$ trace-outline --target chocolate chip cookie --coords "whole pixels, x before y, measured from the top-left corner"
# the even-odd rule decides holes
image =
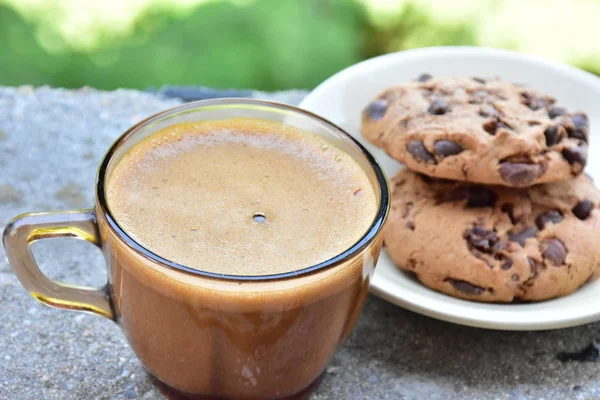
[[[524,189],[509,188],[504,186],[485,186],[471,183],[436,179],[404,169],[391,180],[392,202],[389,219],[384,229],[384,240],[387,252],[398,267],[413,274],[429,288],[457,297],[484,302],[536,301],[567,295],[595,277],[600,263],[600,209],[600,193],[585,174],[567,181],[538,185]]]
[[[435,78],[423,74],[417,81],[387,89],[367,105],[362,114],[362,132],[366,138],[411,169],[434,177],[515,187],[524,187],[539,183],[561,181],[577,175],[582,171],[587,159],[589,125],[586,113],[571,113],[556,104],[554,98],[542,95],[524,87],[495,79],[467,78]]]

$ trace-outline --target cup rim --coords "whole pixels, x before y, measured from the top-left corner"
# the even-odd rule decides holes
[[[247,98],[221,98],[217,99],[203,100],[183,104],[157,113],[135,124],[114,141],[105,154],[98,169],[96,177],[96,200],[97,206],[106,220],[111,230],[131,249],[141,256],[151,261],[176,271],[203,277],[231,281],[256,281],[279,280],[301,277],[335,267],[349,260],[369,246],[379,233],[388,216],[390,203],[390,194],[388,181],[383,170],[374,157],[365,147],[352,136],[338,126],[324,118],[309,111],[290,105],[272,101]],[[232,105],[247,106],[258,106],[273,108],[303,115],[319,121],[340,134],[356,147],[367,160],[375,175],[379,188],[379,202],[377,212],[371,224],[361,238],[350,247],[332,258],[302,269],[277,274],[255,275],[244,275],[222,274],[195,269],[169,260],[144,247],[131,237],[119,224],[108,207],[106,193],[106,177],[109,164],[118,149],[141,129],[160,120],[179,113],[208,107]]]

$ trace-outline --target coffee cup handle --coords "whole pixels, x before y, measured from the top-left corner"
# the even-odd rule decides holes
[[[115,315],[108,288],[108,284],[100,288],[82,287],[58,282],[50,280],[40,269],[32,254],[30,247],[33,242],[41,239],[61,237],[68,237],[85,240],[101,248],[95,213],[92,209],[84,210],[43,213],[29,213],[20,215],[13,219],[6,227],[3,234],[3,242],[8,259],[19,280],[32,297],[45,304],[53,307],[95,313],[115,321]]]

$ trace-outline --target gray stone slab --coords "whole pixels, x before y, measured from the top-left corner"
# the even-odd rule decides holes
[[[370,295],[355,332],[335,357],[313,399],[402,399],[406,400],[519,399],[600,399],[600,363],[561,363],[556,358],[557,352],[578,350],[599,338],[600,323],[575,328],[540,332],[501,332],[458,326],[414,314]],[[35,90],[26,88],[0,88],[0,228],[17,214],[29,211],[44,211],[92,206],[95,170],[106,148],[122,132],[138,120],[179,102],[136,91],[101,92],[89,89],[73,91],[43,88]],[[52,309],[36,303],[18,283],[7,262],[4,250],[0,250],[0,399],[20,400],[139,399],[160,399],[116,325],[100,317]],[[100,286],[106,279],[101,254],[92,245],[73,240],[55,239],[36,243],[33,250],[43,270],[53,278],[72,283]],[[297,102],[301,97],[296,91],[291,98],[280,92],[278,100]]]

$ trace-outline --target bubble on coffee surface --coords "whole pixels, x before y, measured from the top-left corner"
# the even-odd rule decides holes
[[[254,213],[253,218],[254,221],[258,223],[262,223],[266,221],[266,215],[265,217],[264,213],[258,212],[256,213]]]

